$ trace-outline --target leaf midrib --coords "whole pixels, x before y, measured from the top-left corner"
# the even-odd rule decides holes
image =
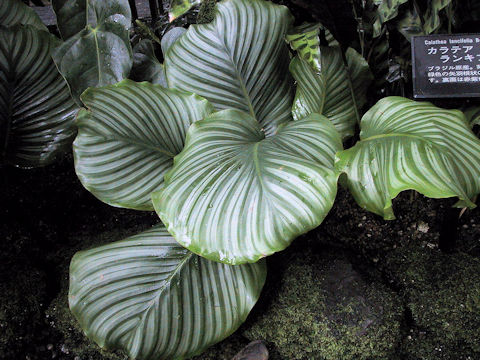
[[[263,176],[260,170],[260,165],[258,155],[258,148],[261,142],[262,141],[255,143],[252,151],[252,155],[254,163],[255,168],[255,172],[258,178],[262,189],[266,188],[265,187],[265,185],[263,181]]]
[[[99,85],[103,85],[102,78],[101,69],[100,71],[101,63],[99,52],[99,47],[97,35],[97,30],[95,27],[92,31],[94,37],[96,49],[97,67],[97,69]]]
[[[240,73],[231,53],[228,48],[223,37],[222,38],[218,32],[218,30],[215,26],[215,31],[216,35],[223,47],[231,63],[234,70],[235,77],[236,77],[241,87],[241,89],[245,99],[246,99],[249,111],[253,118],[258,122],[260,122],[256,115],[255,111],[248,92],[247,91],[245,84],[240,74]]]
[[[152,300],[149,301],[150,304],[143,310],[142,316],[140,320],[131,330],[133,335],[136,332],[140,325],[145,321],[145,317],[150,311],[150,310],[154,305],[163,292],[166,287],[171,283],[172,279],[176,276],[178,272],[182,270],[186,263],[193,257],[194,253],[189,252],[185,258],[181,260],[174,271],[163,281],[163,286],[156,290]]]
[[[93,28],[92,26],[91,30],[93,34],[95,43],[96,51],[97,65],[97,69],[99,85],[103,85],[102,78],[102,76],[100,68],[101,63],[99,51],[98,37],[97,36],[98,26],[97,27]],[[89,12],[89,1],[87,1],[86,4],[86,13],[85,13],[87,28],[90,27],[88,16]],[[98,17],[97,10],[94,6],[93,8],[95,15],[96,19],[95,20],[96,24],[98,25]]]

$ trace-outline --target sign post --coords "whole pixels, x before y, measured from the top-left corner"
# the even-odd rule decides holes
[[[459,98],[480,97],[480,34],[457,34],[453,35],[442,35],[416,36],[412,38],[413,80],[413,88],[414,98],[450,98],[455,97]]]

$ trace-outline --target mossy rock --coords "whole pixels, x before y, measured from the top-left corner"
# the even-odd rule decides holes
[[[480,259],[462,253],[452,254],[445,254],[435,249],[416,247],[398,249],[386,258],[387,266],[385,273],[397,287],[401,289],[407,309],[411,315],[411,329],[404,343],[405,359],[424,360],[451,359],[459,360],[480,359]]]
[[[400,325],[403,311],[401,304],[393,292],[377,282],[372,283],[364,279],[353,267],[345,256],[331,253],[322,255],[299,252],[287,262],[283,278],[274,289],[263,295],[270,298],[270,304],[257,319],[243,334],[251,340],[263,339],[271,345],[271,359],[285,360],[302,359],[337,360],[388,359],[394,354],[401,340]]]

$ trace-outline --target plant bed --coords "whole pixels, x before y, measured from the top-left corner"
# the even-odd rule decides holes
[[[282,6],[263,0],[204,1],[197,12],[199,2],[172,3],[169,24],[165,16],[150,27],[139,21],[133,30],[128,0],[87,0],[90,11],[69,9],[82,15],[70,23],[56,5],[59,32],[51,35],[33,12],[17,0],[7,0],[9,7],[0,4],[0,37],[4,39],[0,54],[1,135],[3,142],[0,163],[2,234],[0,274],[0,358],[13,359],[231,359],[247,344],[258,339],[267,344],[270,359],[373,360],[466,360],[479,358],[480,318],[480,227],[476,203],[480,188],[480,143],[475,125],[480,124],[479,110],[472,101],[418,102],[408,99],[410,88],[408,43],[412,34],[459,31],[475,22],[476,7],[448,1],[433,5],[406,1],[374,3],[281,1]]]

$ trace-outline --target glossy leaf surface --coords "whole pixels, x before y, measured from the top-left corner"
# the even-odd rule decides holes
[[[127,77],[132,66],[133,58],[129,37],[129,29],[131,25],[131,15],[128,0],[115,0],[111,1],[93,0],[87,0],[87,27],[70,38],[57,48],[53,54],[54,60],[59,70],[66,79],[70,87],[72,95],[76,102],[81,105],[79,98],[82,92],[89,87],[103,86],[116,83]]]
[[[392,201],[401,191],[412,189],[432,198],[458,197],[460,201],[457,206],[475,207],[470,199],[480,191],[480,142],[471,131],[464,115],[459,110],[445,110],[428,103],[415,102],[401,97],[389,97],[381,100],[364,115],[361,124],[361,140],[354,147],[337,154],[336,167],[348,176],[348,186],[360,206],[382,216],[386,219],[393,219]]]
[[[279,125],[291,119],[292,81],[288,74],[289,53],[284,37],[293,19],[287,8],[263,0],[229,0],[217,4],[217,15],[211,23],[191,26],[188,30],[167,52],[165,63],[168,83],[170,87],[195,93],[206,98],[218,109],[237,109],[247,112],[260,123],[268,135],[273,134]]]
[[[58,153],[68,148],[75,133],[74,118],[77,109],[70,96],[67,85],[55,66],[50,55],[52,50],[57,44],[56,38],[48,33],[32,26],[17,25],[9,28],[0,27],[0,163],[5,163],[26,168],[46,165],[52,162]]]
[[[344,65],[340,47],[320,47],[321,61],[321,72],[315,71],[308,63],[297,56],[291,61],[290,70],[297,83],[297,91],[292,111],[295,120],[301,119],[312,113],[321,113],[327,117],[341,134],[344,139],[353,135],[359,111],[366,102],[366,92],[372,78],[368,65],[361,55],[351,48],[348,49],[346,54],[348,69]]]
[[[87,0],[52,0],[52,6],[56,16],[57,22],[57,26],[62,37],[65,40],[73,36],[85,28],[87,21]]]
[[[130,78],[136,81],[146,81],[166,87],[167,87],[166,78],[163,64],[160,63],[155,54],[154,46],[151,40],[144,39],[135,46],[133,50],[133,66],[130,74]]]
[[[192,251],[212,260],[233,264],[252,262],[285,248],[298,236],[318,226],[331,208],[336,194],[337,173],[333,169],[334,153],[342,148],[340,136],[331,123],[320,115],[314,114],[302,120],[288,123],[279,128],[276,135],[266,138],[260,124],[248,114],[237,110],[224,110],[193,124],[188,131],[185,149],[174,159],[174,167],[165,176],[165,188],[152,196],[155,208],[163,223],[178,242]]]
[[[182,150],[187,130],[194,121],[202,119],[213,110],[207,101],[195,95],[183,93],[147,83],[136,83],[126,79],[118,84],[100,88],[91,88],[82,95],[82,100],[88,109],[80,111],[77,122],[79,131],[74,143],[75,168],[78,176],[84,186],[102,201],[114,206],[145,210],[153,210],[149,194],[162,186],[164,173],[171,168],[174,156]]]
[[[11,26],[19,24],[24,25],[30,25],[40,30],[49,31],[38,16],[33,9],[26,5],[20,0],[2,0],[0,3],[0,26]]]
[[[193,254],[176,243],[164,228],[160,226],[123,240],[75,254],[70,266],[70,283],[69,302],[71,310],[88,336],[103,348],[125,350],[131,358],[146,360],[190,358],[234,332],[246,318],[259,296],[266,277],[265,261],[235,267],[210,261]]]

